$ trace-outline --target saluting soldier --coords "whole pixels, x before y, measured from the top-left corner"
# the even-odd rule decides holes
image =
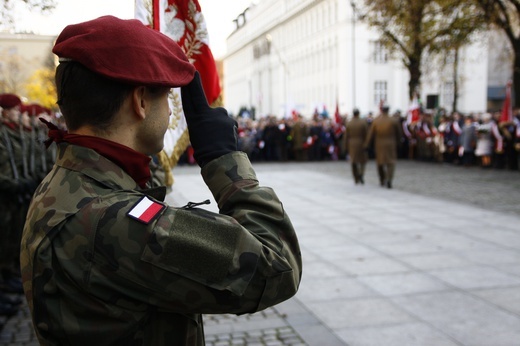
[[[399,122],[389,116],[389,106],[383,105],[379,116],[375,119],[370,127],[365,143],[365,148],[368,148],[372,142],[374,142],[376,165],[377,163],[378,174],[381,186],[386,186],[390,189],[392,186],[395,170],[395,166],[397,159],[397,149],[400,144],[401,132],[401,128]]]
[[[176,43],[166,36],[145,26],[137,20],[122,20],[109,15],[94,20],[67,26],[57,38],[53,51],[60,59],[56,74],[58,103],[66,122],[68,133],[50,125],[49,135],[59,145],[57,162],[38,188],[30,208],[22,241],[21,266],[25,292],[39,342],[48,345],[204,345],[202,314],[235,313],[252,313],[286,300],[297,292],[302,272],[301,256],[295,231],[279,199],[271,188],[261,187],[246,154],[237,151],[236,123],[223,108],[210,108],[204,94],[199,74]],[[168,96],[172,87],[181,87],[182,102],[195,159],[201,168],[202,176],[218,204],[220,214],[206,211],[191,203],[182,208],[174,208],[163,202],[165,188],[148,189],[150,156],[161,151],[170,113]]]

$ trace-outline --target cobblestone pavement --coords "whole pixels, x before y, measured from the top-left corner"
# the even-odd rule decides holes
[[[399,161],[397,165],[393,190],[407,192],[397,196],[397,203],[405,205],[406,196],[420,196],[446,202],[453,208],[453,202],[462,206],[471,206],[478,207],[477,211],[490,211],[501,215],[510,216],[510,220],[517,220],[520,215],[520,172],[506,170],[484,169],[477,167],[466,168],[447,164]],[[320,316],[321,304],[316,303],[304,304],[300,303],[311,293],[305,286],[296,297],[275,307],[255,314],[238,316],[230,315],[205,315],[205,332],[208,346],[241,345],[253,346],[258,345],[329,346],[350,344],[339,339],[338,335],[347,335],[350,340],[367,336],[356,328],[341,330],[333,333],[332,328],[321,322],[327,317]],[[265,163],[257,162],[253,164],[258,174],[276,177],[286,173],[294,176],[284,184],[289,184],[291,180],[297,181],[308,172],[318,172],[326,178],[336,182],[345,179],[346,185],[353,184],[348,162]],[[23,303],[17,314],[9,319],[0,318],[0,322],[5,324],[0,333],[0,346],[24,345],[38,345],[34,335],[27,306]],[[198,198],[195,186],[201,185],[195,180],[186,180],[186,178],[198,175],[199,169],[193,166],[178,166],[173,173],[177,181],[190,185],[178,194],[175,188],[168,201],[177,207],[184,204],[178,198],[186,196],[189,190],[190,198]],[[365,176],[366,186],[378,186],[378,181],[375,164],[370,160]],[[298,213],[290,212],[296,227],[302,230],[302,245],[305,246],[305,236],[312,236],[307,234],[305,214],[300,221]],[[308,190],[301,192],[302,198],[306,199],[318,189],[308,181]],[[518,279],[520,275],[517,268],[507,263],[501,264]],[[364,258],[358,257],[355,261],[372,265],[381,259]],[[353,345],[385,345],[386,343],[371,342],[354,342]],[[512,248],[518,240],[517,235],[509,232]],[[440,344],[447,345],[470,345],[472,344],[454,341]],[[372,234],[352,234],[368,240],[372,239]],[[398,250],[393,244],[386,245],[389,252]],[[306,273],[312,277],[313,262],[306,267],[310,269]],[[347,286],[353,288],[353,277],[349,277]],[[384,268],[378,266],[376,270],[390,271],[386,263]],[[379,188],[373,188],[371,194],[375,195],[381,192]],[[491,291],[479,291],[480,295],[491,295]],[[519,311],[518,302],[508,304]],[[315,259],[314,253],[308,252],[306,258]],[[304,191],[307,187],[299,181],[298,185]],[[322,195],[320,203],[326,203],[327,197]],[[366,282],[373,284],[370,280],[376,280],[377,276],[368,278]],[[325,275],[327,282],[337,278]],[[332,296],[339,294],[337,290],[328,292]],[[420,332],[412,331],[421,334],[426,327],[421,325]],[[385,237],[398,236],[395,231]],[[333,251],[339,250],[334,245],[330,245]],[[393,219],[387,215],[391,227]],[[348,244],[348,250],[354,249],[352,244]],[[425,233],[415,239],[429,236]],[[328,291],[317,286],[315,290]],[[438,345],[434,342],[420,345]],[[316,311],[311,311],[308,306],[313,306]],[[368,212],[360,209],[361,215]],[[319,268],[327,273],[328,268]],[[390,306],[378,304],[386,309]],[[419,345],[412,342],[405,345]],[[350,192],[359,193],[355,188]],[[317,238],[314,242],[325,241]],[[507,299],[500,295],[497,299]],[[362,301],[353,301],[360,305]],[[511,258],[516,258],[511,251]],[[378,334],[375,330],[370,335]],[[399,232],[398,237],[405,236]],[[433,258],[433,254],[425,254]],[[475,209],[460,209],[473,211]],[[354,221],[349,221],[355,226]]]

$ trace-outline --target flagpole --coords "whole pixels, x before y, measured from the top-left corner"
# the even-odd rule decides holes
[[[355,53],[355,28],[356,20],[355,16],[356,12],[356,8],[355,4],[353,0],[350,1],[352,8],[352,81],[353,109],[356,108],[356,71],[355,62],[356,58]]]
[[[160,28],[160,6],[159,2],[162,0],[153,0],[153,24],[152,22],[153,28],[154,30],[161,31]]]

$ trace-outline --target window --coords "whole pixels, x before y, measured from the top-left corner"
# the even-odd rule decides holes
[[[383,103],[387,100],[387,82],[385,81],[375,81],[374,84],[374,104],[378,106]]]
[[[387,63],[388,59],[388,53],[386,48],[382,43],[381,41],[375,41],[373,42],[374,50],[373,54],[374,62],[378,64],[383,64]]]
[[[453,104],[454,98],[454,84],[451,80],[450,82],[444,82],[442,90],[443,90],[442,101],[443,105],[448,108]]]

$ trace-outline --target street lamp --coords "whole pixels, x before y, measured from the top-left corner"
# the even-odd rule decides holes
[[[355,35],[356,13],[356,6],[353,0],[350,1],[350,2],[352,9],[352,96],[353,108],[356,108],[356,68],[355,64],[356,60],[355,47]]]

